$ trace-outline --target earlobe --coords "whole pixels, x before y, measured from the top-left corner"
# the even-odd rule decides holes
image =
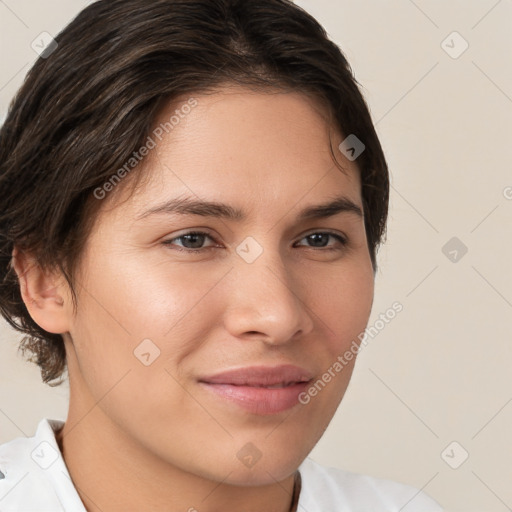
[[[12,253],[11,264],[18,277],[21,296],[30,315],[35,322],[46,331],[59,334],[69,331],[69,315],[67,285],[61,274],[42,269],[38,263],[32,255],[19,250],[15,247]]]

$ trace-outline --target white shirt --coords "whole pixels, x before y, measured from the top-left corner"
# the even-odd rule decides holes
[[[55,432],[64,424],[63,420],[45,418],[38,423],[36,434],[32,437],[20,437],[0,445],[0,512],[87,512],[73,484],[55,437]],[[384,479],[380,479],[322,466],[307,457],[299,468],[302,480],[302,485],[297,512],[442,512],[442,508],[424,493],[410,486]]]

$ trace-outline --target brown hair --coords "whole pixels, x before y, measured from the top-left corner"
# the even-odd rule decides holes
[[[387,165],[366,104],[347,60],[316,20],[289,0],[100,0],[85,8],[56,38],[57,46],[53,45],[35,63],[13,101],[0,132],[0,311],[11,326],[25,334],[19,346],[40,366],[43,382],[56,386],[51,381],[61,377],[66,368],[65,348],[61,335],[47,332],[33,321],[22,299],[17,277],[11,265],[13,247],[33,254],[41,268],[60,270],[70,285],[75,307],[74,273],[100,202],[93,195],[143,144],[162,105],[184,95],[199,94],[229,83],[261,88],[297,91],[310,95],[326,106],[337,128],[345,135],[354,134],[364,143],[365,149],[356,162],[360,170],[366,234],[373,267],[376,272],[376,251],[384,236],[388,211],[389,181]]]

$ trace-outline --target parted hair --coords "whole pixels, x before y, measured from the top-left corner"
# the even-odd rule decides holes
[[[385,236],[389,195],[389,180],[387,164],[360,87],[345,56],[314,18],[290,0],[100,0],[88,6],[55,37],[55,42],[38,58],[12,102],[0,133],[0,312],[10,325],[24,334],[18,348],[40,367],[43,382],[53,386],[60,384],[67,365],[63,336],[45,331],[31,317],[21,296],[19,282],[11,261],[14,247],[32,254],[41,268],[60,270],[70,286],[76,308],[75,272],[85,243],[101,203],[94,194],[144,143],[158,114],[167,103],[179,97],[207,92],[228,84],[305,93],[325,106],[335,127],[344,135],[355,134],[366,146],[356,161],[360,174],[366,235],[374,272],[377,268],[376,253]],[[130,180],[139,180],[145,166],[137,166],[130,174]]]

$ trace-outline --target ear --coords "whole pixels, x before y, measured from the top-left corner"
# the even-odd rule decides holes
[[[61,273],[44,271],[32,255],[21,251],[15,247],[12,253],[12,265],[18,277],[21,295],[31,317],[41,328],[51,333],[61,334],[70,331],[70,325],[72,307],[69,286]]]

